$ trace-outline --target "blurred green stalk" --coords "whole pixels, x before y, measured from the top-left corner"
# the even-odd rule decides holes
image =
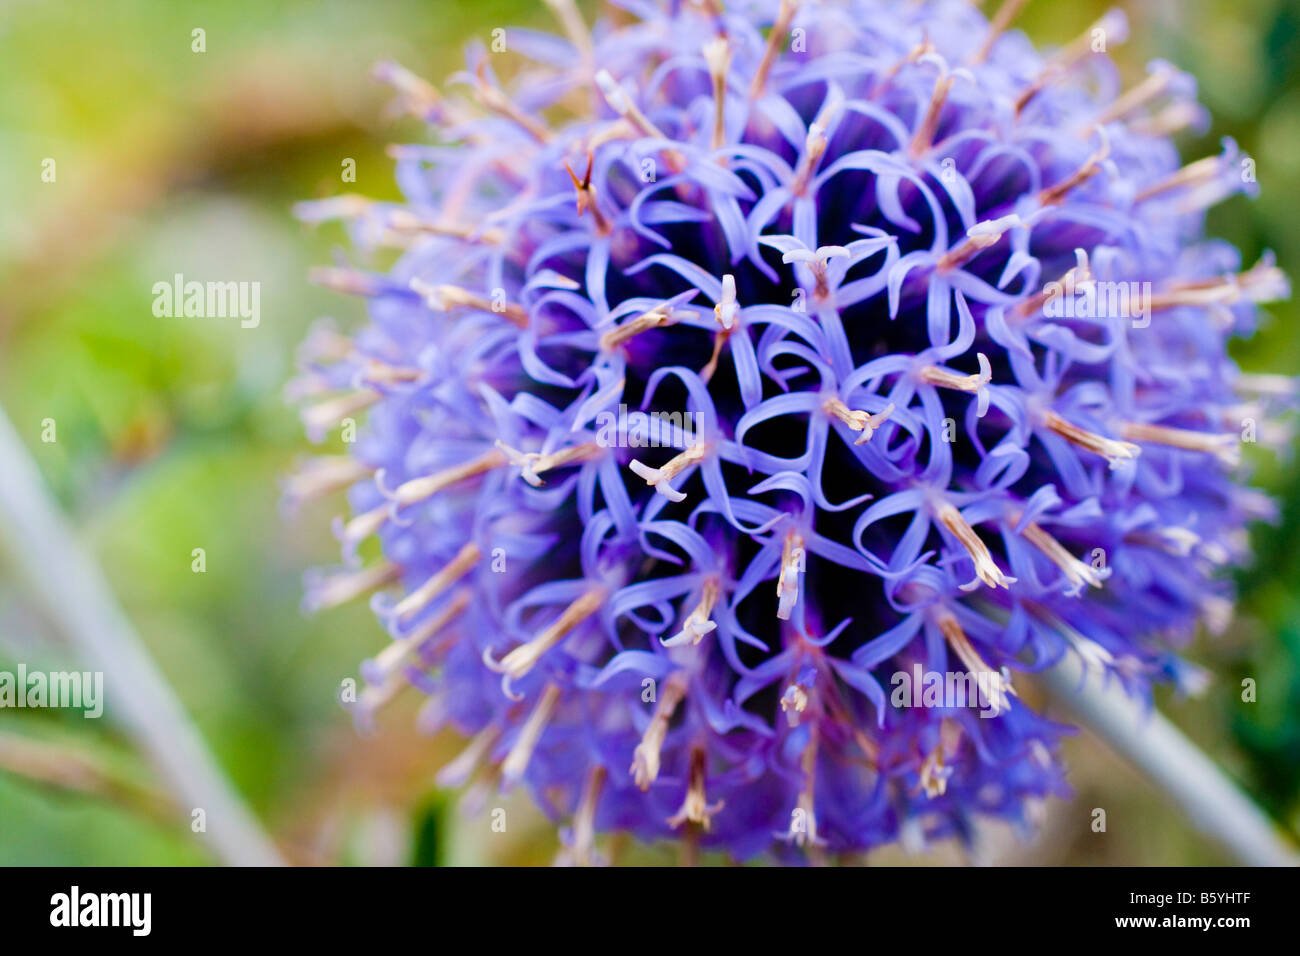
[[[87,667],[103,672],[107,713],[120,722],[154,764],[182,809],[204,811],[206,826],[200,834],[221,860],[230,865],[279,865],[284,861],[217,765],[198,732],[115,599],[99,567],[76,538],[47,489],[37,467],[4,412],[0,408],[0,549],[33,599],[61,637],[76,649]]]

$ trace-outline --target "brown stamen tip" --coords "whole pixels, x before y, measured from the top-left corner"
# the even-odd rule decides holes
[[[594,151],[589,148],[587,152],[587,163],[584,176],[580,180],[566,160],[564,165],[573,183],[577,195],[576,204],[579,219],[589,209],[592,214],[598,234],[602,236],[609,235],[612,230],[612,224],[606,215],[601,210],[597,201],[597,194],[591,182],[594,163]]]
[[[675,829],[687,822],[695,824],[707,831],[711,824],[711,818],[723,808],[725,802],[719,801],[711,805],[707,801],[705,788],[707,769],[707,753],[701,745],[692,749],[688,789],[682,805],[678,812],[666,821]]]
[[[781,0],[776,19],[769,34],[762,58],[751,82],[749,97],[751,101],[759,99],[764,93],[770,71],[777,58],[789,30],[791,23],[799,5],[799,0]]]

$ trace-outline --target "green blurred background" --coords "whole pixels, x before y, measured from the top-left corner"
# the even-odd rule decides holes
[[[386,144],[424,140],[421,127],[384,110],[390,96],[368,79],[372,62],[391,57],[437,83],[459,66],[461,45],[502,25],[554,26],[541,2],[374,0],[365,3],[147,0],[8,2],[0,5],[0,400],[59,501],[102,564],[125,609],[226,771],[291,860],[300,863],[545,863],[558,850],[553,828],[519,798],[510,799],[510,832],[497,835],[432,786],[433,771],[461,746],[453,737],[419,738],[409,706],[386,713],[378,736],[359,736],[335,700],[339,683],[384,642],[364,605],[304,618],[299,611],[301,571],[338,558],[327,524],[340,502],[311,507],[291,521],[278,513],[278,481],[309,448],[281,390],[310,320],[328,314],[350,327],[361,307],[306,283],[308,266],[330,262],[340,231],[304,229],[288,215],[293,201],[355,190],[381,199],[395,196]],[[1232,134],[1257,161],[1261,199],[1235,198],[1212,212],[1210,230],[1241,246],[1247,265],[1270,247],[1293,278],[1300,265],[1300,11],[1295,0],[1130,0],[1131,40],[1114,53],[1131,77],[1160,55],[1195,74],[1215,122],[1206,138],[1184,143],[1187,159],[1216,152],[1219,137]],[[1197,642],[1190,656],[1217,676],[1200,700],[1161,699],[1161,706],[1293,834],[1300,825],[1300,490],[1300,472],[1289,458],[1265,451],[1253,458],[1261,484],[1285,500],[1282,526],[1253,529],[1259,564],[1241,575],[1244,603],[1225,637]],[[0,711],[0,864],[206,864],[214,858],[166,804],[157,775],[113,723],[59,711]],[[1005,836],[991,846],[994,861],[1035,863],[1186,864],[1225,862],[1134,772],[1083,736],[1067,748],[1076,800],[1049,805],[1041,839],[1031,847]],[[261,327],[243,330],[233,319],[155,319],[150,286],[174,275],[261,282]],[[0,566],[0,669],[75,666]],[[1251,370],[1300,374],[1296,303],[1281,303],[1237,356]],[[1041,44],[1060,44],[1081,33],[1110,3],[1034,0],[1017,22]],[[623,848],[622,860],[672,862],[669,851]],[[1108,833],[1090,832],[1090,808],[1107,808]],[[1240,702],[1241,677],[1259,681],[1258,703]],[[956,849],[942,846],[916,862],[958,862]],[[191,550],[206,549],[207,573],[191,573]],[[357,184],[340,183],[340,164],[356,159]],[[57,420],[57,443],[39,440],[44,418]],[[192,29],[206,30],[206,53],[191,52]],[[40,179],[45,157],[56,159],[56,182]],[[892,849],[872,855],[870,862],[908,860]]]

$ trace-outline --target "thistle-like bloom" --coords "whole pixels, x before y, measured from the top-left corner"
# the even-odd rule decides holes
[[[1182,167],[1168,135],[1202,120],[1191,79],[1163,62],[1126,92],[1104,48],[1124,41],[1125,19],[1111,13],[1076,43],[1045,57],[1008,26],[1018,0],[991,21],[962,0],[704,2],[627,0],[589,31],[570,0],[550,0],[567,36],[507,31],[504,52],[473,48],[446,95],[392,63],[377,68],[407,110],[429,123],[438,145],[393,148],[404,204],[337,197],[303,205],[304,219],[345,218],[357,246],[401,249],[388,272],[329,267],[318,281],[366,299],[370,322],[352,337],[321,328],[304,349],[305,420],[313,436],[364,419],[347,455],[315,461],[290,488],[296,498],[347,487],[353,517],[337,526],[348,564],[311,582],[308,603],[319,608],[368,593],[393,642],[364,664],[359,721],[410,686],[427,695],[425,726],[451,725],[472,741],[442,780],[526,788],[564,828],[567,860],[592,861],[598,833],[616,830],[722,848],[733,854],[853,852],[896,840],[966,835],[978,814],[1028,822],[1039,799],[1064,790],[1057,726],[1020,699],[1015,676],[1077,653],[1137,694],[1191,672],[1171,655],[1203,619],[1222,626],[1232,603],[1219,568],[1244,560],[1244,526],[1269,508],[1235,476],[1240,442],[1268,434],[1264,420],[1292,395],[1291,382],[1241,376],[1225,353],[1228,337],[1250,331],[1258,303],[1288,291],[1270,260],[1243,271],[1233,248],[1201,238],[1204,208],[1254,183],[1236,150]],[[899,692],[901,676],[924,673],[978,677],[980,708]],[[357,547],[377,534],[383,558],[361,567]]]

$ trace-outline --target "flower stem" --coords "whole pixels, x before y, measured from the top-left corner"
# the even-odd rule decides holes
[[[57,633],[78,651],[88,666],[103,673],[106,711],[119,721],[153,762],[181,808],[204,811],[205,829],[201,835],[223,861],[231,865],[278,865],[284,861],[218,767],[199,734],[117,602],[98,565],[79,542],[45,486],[38,469],[6,415],[0,409],[0,551]]]
[[[1256,866],[1300,866],[1295,848],[1284,839],[1276,825],[1192,742],[1154,708],[1148,710],[1124,692],[1116,681],[1107,681],[1094,669],[1088,669],[1077,654],[1067,654],[1058,665],[1042,673],[1043,683],[1053,697],[1072,712],[1076,720],[1140,770],[1176,804],[1199,831],[1223,847],[1242,864]]]

